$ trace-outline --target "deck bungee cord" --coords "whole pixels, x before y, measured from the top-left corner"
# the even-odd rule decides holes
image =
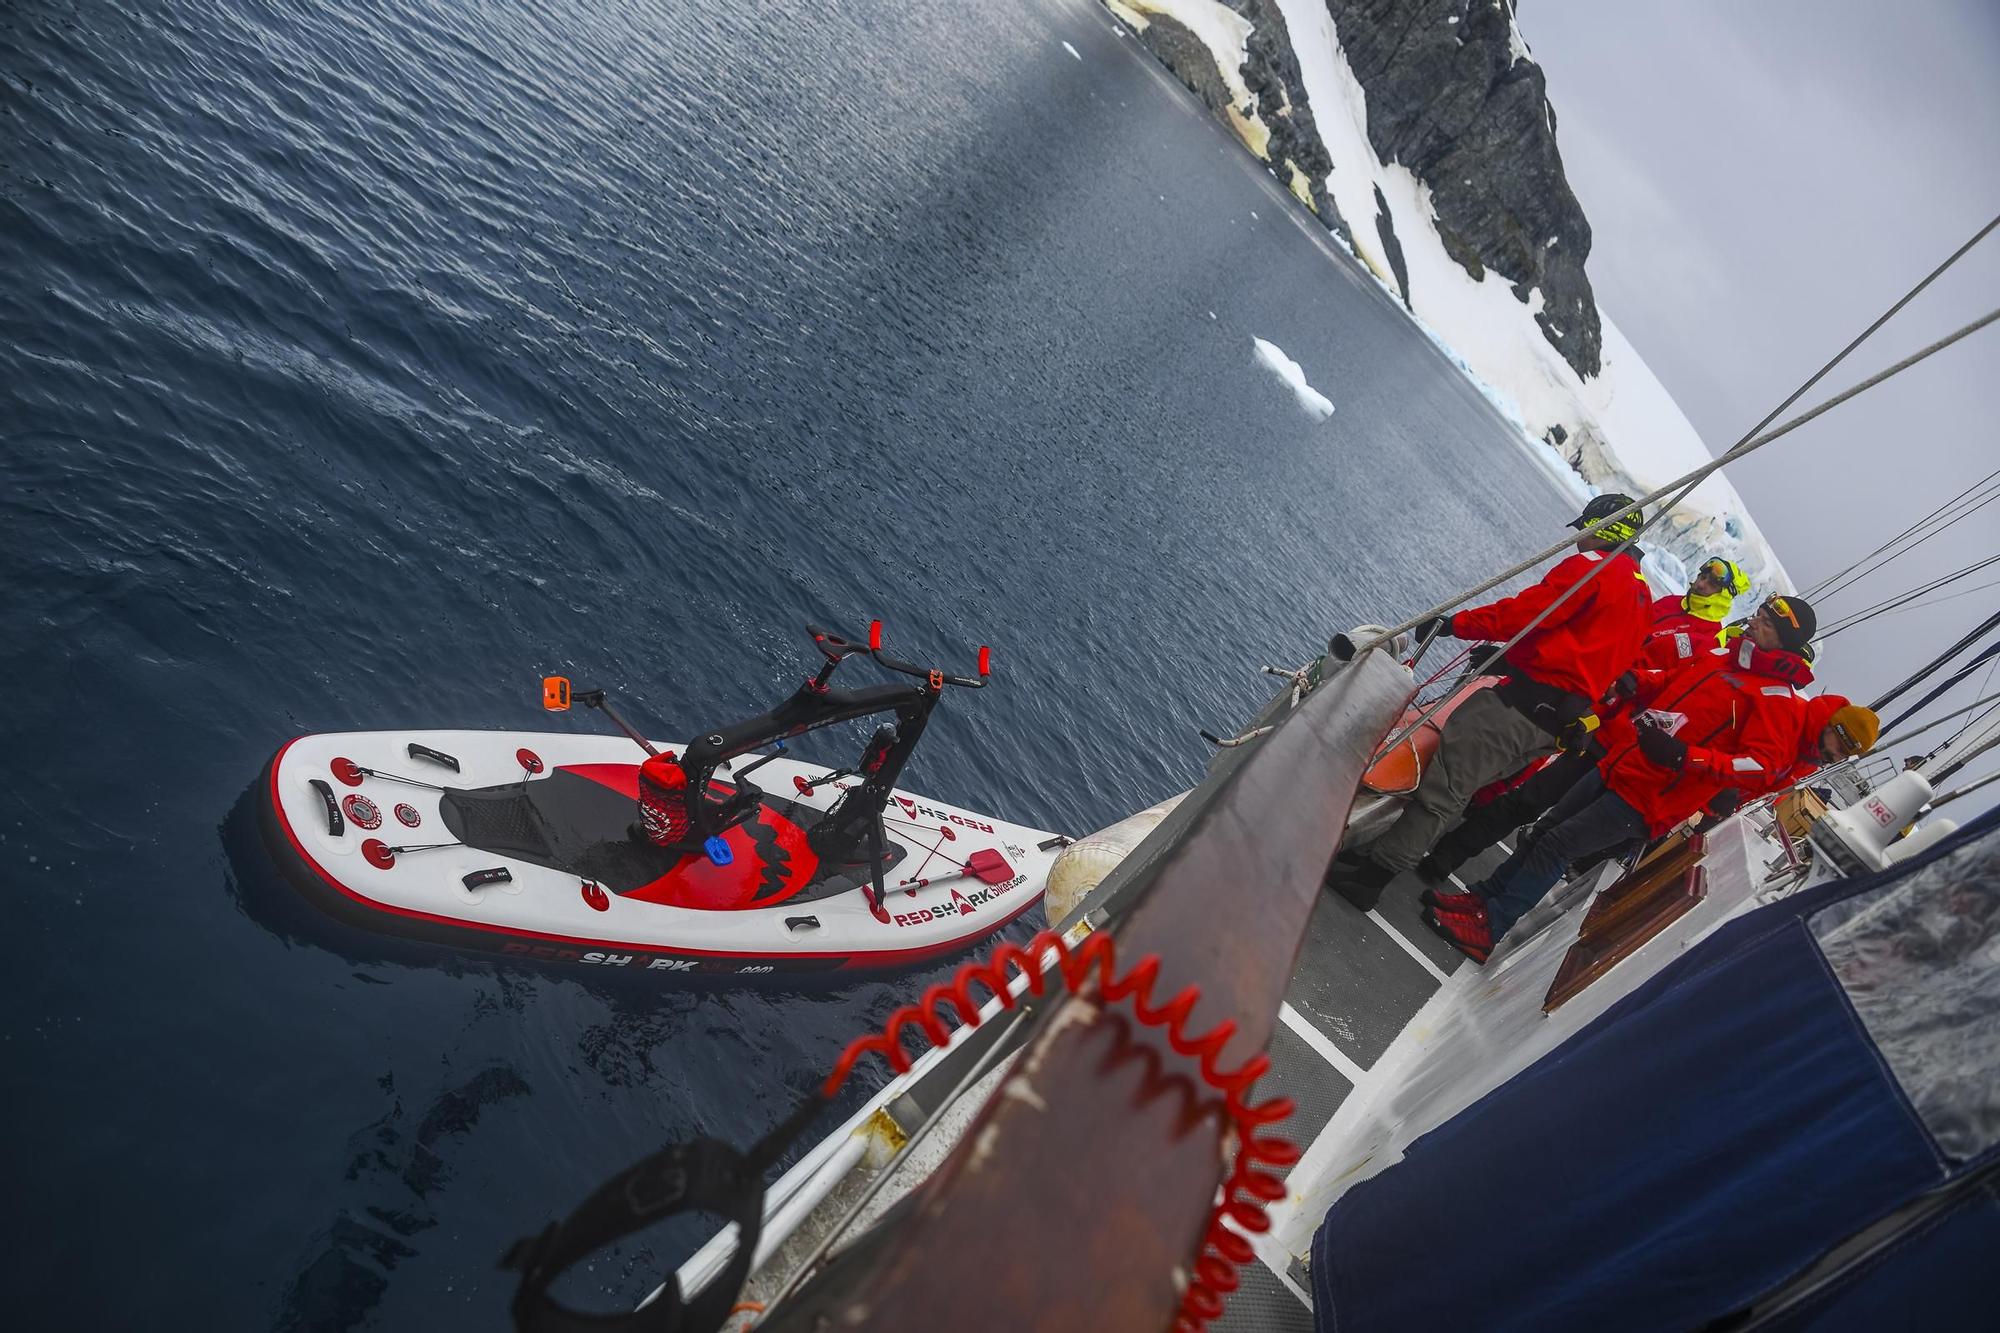
[[[744,1154],[716,1144],[675,1145],[595,1192],[579,1212],[510,1252],[509,1265],[525,1273],[516,1315],[525,1330],[698,1327],[673,1313],[698,1306],[704,1320],[724,1319],[751,1294],[786,1328],[834,1309],[879,1328],[930,1328],[941,1305],[907,1290],[909,1282],[944,1281],[951,1301],[983,1283],[988,1321],[1037,1295],[999,1279],[1016,1244],[1065,1246],[1064,1232],[1093,1224],[1087,1211],[1055,1210],[1028,1236],[998,1218],[981,1196],[992,1189],[1013,1200],[1052,1178],[1095,1199],[1107,1188],[1152,1220],[1124,1236],[1112,1267],[1093,1267],[1061,1301],[1073,1325],[1200,1329],[1220,1311],[1285,1185],[1277,1176],[1299,1156],[1271,1127],[1292,1110],[1287,1099],[1255,1096],[1284,984],[1277,960],[1292,955],[1318,897],[1317,867],[1333,854],[1334,829],[1311,814],[1345,810],[1374,738],[1409,698],[1398,673],[1379,661],[1366,664],[1308,700],[1281,737],[1227,762],[1227,773],[1185,806],[1194,820],[1146,869],[1116,939],[1100,931],[1070,944],[1048,934],[965,967],[844,1049],[800,1112]],[[791,1139],[872,1054],[896,1071],[913,1068],[917,1050],[950,1044],[959,1062],[925,1065],[957,1082],[945,1105],[973,1095],[983,1075],[1007,1080],[955,1151],[972,1163],[955,1175],[956,1193],[893,1206],[870,1236],[902,1231],[895,1244],[863,1240],[836,1251],[825,1274],[814,1268],[862,1214],[858,1201],[798,1269],[788,1265],[769,1288],[741,1293],[742,1265],[757,1263],[758,1235],[740,1230],[629,1317],[580,1317],[552,1306],[548,1284],[585,1254],[654,1219],[716,1199],[715,1179],[731,1184],[726,1220],[748,1216],[774,1144]],[[1217,955],[1208,911],[1219,866],[1267,883]],[[685,1186],[664,1202],[644,1187],[645,1211],[624,1204],[624,1183],[653,1181],[666,1172]],[[1018,1061],[1003,1076],[984,1033],[1020,1041]],[[789,1236],[790,1195],[776,1202],[764,1238]],[[1052,999],[1028,1020],[999,1021],[1006,1009],[1027,1013],[1044,990]],[[913,1138],[883,1171],[907,1160]]]

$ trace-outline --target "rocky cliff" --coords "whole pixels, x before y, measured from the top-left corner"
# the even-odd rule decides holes
[[[1566,486],[1640,494],[1711,459],[1711,451],[1631,344],[1599,310],[1584,271],[1592,234],[1565,176],[1543,75],[1518,31],[1512,0],[1102,0],[1112,13],[1211,107],[1384,286],[1398,295],[1430,337],[1519,429],[1533,456]],[[1689,566],[1706,554],[1725,554],[1752,572],[1760,587],[1783,589],[1789,581],[1728,480],[1716,474],[1661,520],[1650,541],[1670,582],[1669,556]]]
[[[1349,66],[1365,93],[1368,141],[1380,162],[1402,164],[1429,188],[1440,238],[1451,256],[1476,281],[1490,271],[1504,278],[1524,305],[1541,296],[1533,318],[1551,344],[1583,378],[1599,373],[1601,349],[1597,307],[1584,267],[1591,243],[1590,226],[1565,177],[1542,72],[1518,37],[1509,0],[1324,0]],[[1214,51],[1180,25],[1159,0],[1107,0],[1162,61],[1234,124],[1247,143],[1351,245],[1356,226],[1380,232],[1384,252],[1399,252],[1386,203],[1373,218],[1343,218],[1325,189],[1327,174],[1341,169],[1320,141],[1291,38],[1276,0],[1227,0],[1247,29],[1240,70],[1219,69]],[[1395,277],[1406,302],[1410,299],[1407,275]]]

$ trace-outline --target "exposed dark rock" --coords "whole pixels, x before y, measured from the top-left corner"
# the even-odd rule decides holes
[[[1593,293],[1584,271],[1591,231],[1564,175],[1542,71],[1531,59],[1516,59],[1511,34],[1511,0],[1326,0],[1345,55],[1367,98],[1369,139],[1380,160],[1401,163],[1429,185],[1443,248],[1477,281],[1496,271],[1524,302],[1539,288],[1544,308],[1535,317],[1545,336],[1581,375],[1599,371],[1601,332]],[[1352,227],[1366,220],[1342,218],[1324,187],[1331,164],[1318,133],[1289,33],[1274,0],[1226,0],[1254,24],[1241,74],[1255,101],[1250,110],[1272,131],[1266,159],[1289,187],[1294,165],[1304,177],[1321,219],[1352,245]],[[1218,114],[1231,100],[1212,53],[1181,24],[1150,13],[1140,39]],[[1410,296],[1405,267],[1378,193],[1378,224],[1406,303]]]
[[[1558,423],[1550,426],[1546,436],[1549,443],[1554,446],[1560,448],[1567,440],[1568,432],[1562,424]]]
[[[1376,219],[1377,231],[1406,308],[1411,308],[1410,286],[1405,258],[1393,226],[1393,214],[1381,190],[1378,185],[1374,191],[1377,210]]]
[[[1449,248],[1470,273],[1490,268],[1509,280],[1522,300],[1539,287],[1545,304],[1536,322],[1579,374],[1594,375],[1600,366],[1600,333],[1595,300],[1583,268],[1591,243],[1590,227],[1564,175],[1542,71],[1531,59],[1515,59],[1506,0],[1326,0],[1350,66],[1367,96],[1369,141],[1383,161],[1400,162],[1428,184]]]
[[[1446,254],[1467,271],[1475,281],[1483,280],[1486,270],[1477,250],[1455,231],[1440,219],[1434,224]]]
[[[1164,15],[1149,12],[1147,26],[1138,33],[1139,40],[1216,114],[1232,104],[1232,95],[1208,47],[1185,26]]]
[[[1305,93],[1301,72],[1282,13],[1272,0],[1241,0],[1238,7],[1254,25],[1240,75],[1256,99],[1255,112],[1272,133],[1267,156],[1283,183],[1292,187],[1291,168],[1295,168],[1305,180],[1315,211],[1352,248],[1352,235],[1325,188],[1326,177],[1335,167],[1323,143]]]

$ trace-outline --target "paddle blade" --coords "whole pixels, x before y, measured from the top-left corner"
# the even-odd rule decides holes
[[[983,678],[989,677],[991,673],[991,651],[989,646],[983,645],[979,648],[977,668],[978,675]]]
[[[1014,872],[1004,856],[995,849],[988,848],[973,851],[964,863],[966,870],[986,884],[999,884],[1011,878]]]
[[[553,712],[566,711],[571,707],[571,683],[567,678],[559,676],[547,676],[542,683],[542,705],[545,710]]]
[[[869,628],[868,644],[870,651],[879,651],[883,642],[883,624],[879,619],[870,621]]]

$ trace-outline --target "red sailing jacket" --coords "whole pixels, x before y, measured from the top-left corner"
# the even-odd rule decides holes
[[[1718,648],[1674,669],[1637,671],[1636,711],[1608,721],[1598,733],[1608,752],[1599,767],[1608,788],[1644,816],[1654,837],[1705,807],[1717,793],[1734,787],[1746,794],[1766,791],[1779,775],[1793,769],[1799,754],[1799,733],[1805,715],[1801,700],[1783,673],[1794,654],[1763,652],[1746,640],[1733,649]],[[1686,765],[1678,772],[1655,764],[1638,748],[1636,722],[1649,717],[1688,746]]]
[[[1595,701],[1636,659],[1652,621],[1651,598],[1634,550],[1629,547],[1507,653],[1507,661],[1533,680]],[[1608,557],[1601,551],[1578,552],[1558,563],[1539,582],[1515,596],[1459,612],[1451,618],[1451,633],[1459,639],[1505,641]]]
[[[1747,785],[1741,790],[1744,801],[1792,786],[1808,777],[1822,765],[1819,738],[1836,713],[1851,702],[1848,698],[1835,694],[1824,694],[1813,698],[1800,698],[1797,711],[1799,731],[1795,758],[1790,768],[1774,777],[1772,781],[1760,789]]]
[[[1786,681],[1797,689],[1803,689],[1816,679],[1812,666],[1803,656],[1781,650],[1767,650],[1758,647],[1747,638],[1739,637],[1725,644],[1728,653],[1749,655],[1743,659],[1749,669]],[[1718,651],[1716,646],[1692,635],[1676,631],[1654,636],[1647,641],[1640,660],[1642,667],[1658,670],[1671,670],[1698,657]]]
[[[1641,654],[1642,659],[1648,666],[1664,668],[1676,660],[1686,660],[1699,652],[1720,646],[1723,624],[1696,615],[1686,609],[1685,595],[1668,594],[1655,600],[1652,605],[1653,622]]]

